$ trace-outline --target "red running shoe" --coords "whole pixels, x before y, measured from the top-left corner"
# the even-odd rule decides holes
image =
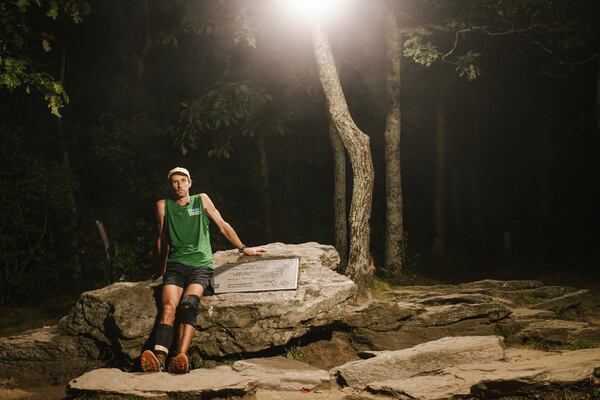
[[[190,372],[190,367],[188,358],[186,354],[181,353],[173,357],[169,360],[167,368],[168,372],[176,374],[184,374]]]
[[[153,352],[149,350],[145,350],[140,357],[140,365],[143,372],[159,372],[163,370],[161,362]]]

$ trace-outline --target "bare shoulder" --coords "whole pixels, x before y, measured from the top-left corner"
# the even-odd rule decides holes
[[[166,200],[162,199],[161,199],[156,202],[156,212],[159,214],[163,214],[165,209]]]
[[[212,203],[211,199],[209,197],[206,193],[200,193],[200,196],[203,202],[205,202]]]

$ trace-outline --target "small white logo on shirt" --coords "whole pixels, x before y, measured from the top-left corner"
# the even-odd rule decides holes
[[[200,208],[191,208],[189,209],[188,210],[188,215],[191,216],[195,216],[200,214]]]

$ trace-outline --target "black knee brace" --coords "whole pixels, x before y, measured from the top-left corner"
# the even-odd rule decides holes
[[[184,325],[185,324],[196,326],[196,320],[199,310],[200,301],[200,297],[195,295],[187,295],[183,297],[179,305],[179,310],[181,321]]]

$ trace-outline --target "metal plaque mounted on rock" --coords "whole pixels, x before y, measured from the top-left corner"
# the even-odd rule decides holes
[[[223,293],[286,290],[297,289],[297,281],[298,275],[299,259],[282,259],[264,260],[238,264],[224,265],[215,269],[213,286],[215,294]]]

